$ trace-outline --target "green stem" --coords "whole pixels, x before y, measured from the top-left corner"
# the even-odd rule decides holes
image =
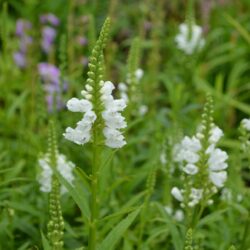
[[[142,240],[144,229],[145,228],[147,215],[146,215],[148,210],[149,202],[150,195],[148,195],[145,199],[143,206],[143,209],[141,215],[140,222],[139,237],[137,245],[137,246],[139,250],[142,245]]]
[[[246,219],[246,223],[245,226],[242,240],[241,247],[240,249],[243,250],[247,249],[246,248],[246,241],[248,234],[249,236],[248,230],[249,232],[249,225],[250,219],[248,219],[247,221]]]
[[[96,250],[97,235],[98,217],[99,204],[98,199],[98,184],[99,166],[99,162],[100,152],[98,144],[98,137],[97,132],[95,127],[93,130],[93,163],[92,167],[91,186],[91,217],[89,233],[89,250]]]

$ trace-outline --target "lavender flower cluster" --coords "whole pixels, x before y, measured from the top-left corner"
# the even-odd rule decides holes
[[[61,79],[61,73],[60,71],[55,65],[47,63],[40,63],[39,62],[38,67],[39,74],[44,85],[44,88],[46,92],[46,98],[48,109],[49,112],[53,112],[55,109],[59,110],[63,108],[64,104],[62,98],[62,91],[63,91],[67,89],[67,83],[68,82],[64,81],[60,85]]]
[[[53,47],[53,44],[55,40],[57,33],[55,27],[57,27],[60,23],[59,19],[54,15],[50,13],[49,14],[43,15],[40,18],[40,22],[44,25],[42,29],[42,38],[41,45],[42,49],[46,54],[50,53]]]
[[[32,38],[28,33],[31,29],[32,28],[32,24],[28,21],[20,19],[18,19],[16,25],[16,31],[15,33],[16,35],[19,39],[19,47],[17,51],[13,54],[13,58],[17,66],[22,69],[26,67],[27,65],[26,52],[27,54],[28,47],[32,42]]]

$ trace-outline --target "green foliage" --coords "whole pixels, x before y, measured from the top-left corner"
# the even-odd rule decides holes
[[[250,117],[250,105],[249,60],[250,50],[249,1],[218,1],[210,8],[207,1],[167,1],[161,0],[129,1],[89,1],[10,0],[0,3],[0,139],[0,249],[14,250],[41,249],[88,249],[91,231],[93,244],[91,249],[152,250],[197,250],[248,250],[250,243],[249,229],[250,193],[250,161],[249,132],[243,129],[241,119]],[[213,195],[215,203],[205,207],[198,216],[197,210],[192,211],[195,227],[191,227],[185,220],[177,220],[176,213],[180,208],[169,192],[173,186],[184,182],[174,157],[173,150],[184,134],[193,135],[200,124],[202,109],[205,103],[202,124],[207,128],[203,144],[204,151],[207,146],[208,132],[213,121],[224,131],[224,136],[218,145],[229,154],[228,178],[224,189]],[[63,139],[62,133],[69,124],[74,124],[79,117],[69,114],[65,107],[68,99],[78,95],[87,83],[93,88],[94,111],[101,117],[102,108],[99,101],[100,80],[113,80],[115,86],[129,78],[132,85],[136,82],[135,72],[139,67],[144,70],[143,78],[131,94],[136,102],[128,102],[126,135],[127,145],[121,150],[104,149],[101,133],[103,125],[100,119],[95,126],[97,137],[84,147],[72,144]],[[51,164],[55,167],[58,148],[76,165],[73,185],[54,168],[53,190],[49,196],[40,192],[37,180],[37,162],[40,152],[49,151]],[[60,85],[63,103],[62,108],[50,114],[47,110],[47,99],[46,85],[41,82],[37,67],[39,63],[48,61],[60,68]],[[179,33],[178,26],[184,22],[193,22],[204,27],[205,46],[190,56],[176,47],[175,36]],[[32,22],[32,28],[28,34],[32,36],[33,42],[26,52],[27,68],[19,68],[13,59],[20,46],[20,38],[15,35],[16,20],[21,18]],[[61,21],[56,28],[56,35],[52,54],[46,55],[41,49],[42,25],[39,20],[39,16],[46,13],[54,13]],[[56,124],[57,137],[47,125],[52,116]],[[140,117],[137,110],[142,105],[146,105],[149,111]],[[61,197],[59,185],[64,185],[69,192]],[[108,12],[112,20],[107,17],[98,38],[97,34]],[[78,42],[79,36],[86,39],[81,46]],[[166,161],[161,162],[161,152],[166,154]],[[202,173],[198,181],[204,184]],[[114,94],[120,98],[118,87]],[[206,104],[206,97],[210,95]],[[49,147],[47,141],[50,137]]]

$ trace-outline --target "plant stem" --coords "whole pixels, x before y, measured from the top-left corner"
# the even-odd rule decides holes
[[[93,162],[92,166],[91,187],[91,217],[89,235],[89,250],[96,250],[97,235],[98,215],[98,196],[97,198],[98,192],[98,188],[99,162],[100,152],[99,147],[97,143],[98,139],[96,128],[94,128],[93,131]]]

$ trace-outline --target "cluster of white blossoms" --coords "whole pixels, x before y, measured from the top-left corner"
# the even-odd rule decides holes
[[[178,48],[186,53],[186,54],[190,55],[194,53],[194,51],[201,49],[204,45],[205,44],[205,40],[202,37],[202,29],[200,26],[193,24],[189,27],[189,25],[185,23],[184,23],[179,26],[179,33],[175,38],[176,43]],[[190,31],[189,29],[190,27]]]
[[[144,74],[144,71],[141,69],[139,68],[135,71],[134,76],[135,78],[133,84],[132,83],[131,76],[129,73],[127,76],[127,84],[122,82],[118,84],[118,88],[120,93],[120,97],[127,103],[129,102],[129,100],[133,102],[134,101],[138,101],[138,95],[133,95],[133,92],[135,92],[137,88],[137,86],[140,82],[140,81]],[[148,111],[148,106],[143,104],[139,106],[137,111],[136,111],[140,116],[144,116]],[[131,95],[130,97],[129,95],[129,91]],[[129,90],[130,87],[131,93]]]
[[[40,185],[40,190],[43,192],[50,192],[52,188],[52,181],[53,171],[51,165],[50,167],[49,154],[45,154],[40,158],[38,160],[39,167],[41,168],[40,172],[38,176],[38,181]],[[73,170],[75,168],[75,164],[71,162],[66,159],[65,155],[61,154],[57,154],[57,163],[56,167],[59,173],[71,184],[72,184],[74,179]],[[61,193],[65,193],[67,189],[63,186],[61,186]]]
[[[104,120],[105,126],[103,130],[103,134],[105,138],[105,143],[108,147],[115,148],[120,148],[126,144],[123,136],[120,130],[127,126],[125,118],[119,113],[124,110],[126,106],[126,102],[122,99],[115,100],[112,95],[112,92],[115,88],[112,82],[108,81],[100,81],[100,88],[102,111],[101,115],[103,120]],[[79,112],[84,113],[83,118],[77,124],[76,128],[68,127],[65,132],[64,135],[65,138],[77,144],[82,145],[90,141],[91,137],[91,130],[93,125],[97,118],[96,114],[93,110],[93,105],[91,101],[93,93],[93,87],[87,84],[85,88],[81,93],[85,99],[80,99],[74,98],[70,99],[67,103],[67,107],[70,111],[75,112]]]
[[[243,127],[246,131],[250,132],[250,118],[248,119],[246,119],[246,118],[241,121]]]
[[[115,148],[119,148],[123,147],[126,143],[120,129],[126,128],[127,124],[124,117],[119,113],[124,110],[126,106],[125,100],[121,99],[114,100],[113,95],[112,97],[112,92],[115,88],[112,82],[108,81],[105,82],[101,82],[101,94],[102,94],[101,98],[103,102],[104,107],[104,111],[102,112],[102,116],[105,122],[105,127],[103,131],[103,133],[105,137],[105,143],[108,147]]]
[[[210,134],[209,141],[210,145],[206,151],[206,153],[209,157],[208,162],[209,173],[209,177],[211,181],[216,187],[220,188],[224,186],[224,182],[226,181],[227,177],[227,173],[225,170],[228,166],[229,165],[225,162],[228,158],[228,156],[226,152],[216,147],[217,142],[218,142],[223,135],[223,132],[219,127],[215,126],[211,129]]]
[[[127,83],[128,84],[122,82],[118,84],[118,90],[119,88],[121,98],[127,103],[129,101],[128,92],[128,88],[127,84],[132,85],[131,84],[131,78],[130,74],[128,74],[127,79]],[[136,82],[136,84],[139,84],[142,77],[143,77],[144,73],[145,72],[141,69],[139,67],[135,72],[134,74]],[[134,91],[136,87],[137,86],[129,86],[133,89],[131,90]]]
[[[199,161],[199,156],[198,152],[199,152],[201,148],[201,144],[199,140],[194,136],[191,138],[187,136],[185,136],[178,147],[179,147],[179,150],[177,150],[177,155],[176,153],[175,161],[179,162],[184,164],[183,169],[184,172],[188,174],[193,175],[197,173],[198,172],[198,168],[195,164]]]
[[[204,138],[202,131],[205,127],[200,126],[200,131],[194,136],[192,138],[185,136],[181,142],[181,143],[176,146],[174,152],[175,156],[175,161],[179,163],[182,171],[188,176],[193,176],[194,180],[201,169],[199,167],[201,163],[201,151],[205,149],[205,153],[207,160],[207,164],[208,168],[204,171],[207,171],[208,181],[210,184],[212,192],[216,192],[216,189],[223,187],[225,182],[227,178],[227,172],[224,170],[229,166],[226,162],[228,156],[226,152],[216,147],[216,145],[220,139],[223,135],[222,131],[218,126],[213,125],[211,130],[209,131],[208,148],[202,149],[201,139]],[[204,191],[202,187],[198,188],[197,185],[194,187],[190,186],[189,190],[180,189],[176,187],[172,187],[171,193],[175,199],[181,202],[184,207],[183,201],[190,207],[192,207],[199,203],[203,196],[205,191],[207,194],[208,190]],[[195,181],[190,182],[195,184]]]
[[[188,204],[186,204],[190,207],[193,207],[199,203],[199,202],[202,198],[203,193],[203,189],[191,188],[190,192],[188,196]],[[181,202],[182,207],[184,207],[184,203],[183,203],[185,198],[184,197],[186,190],[177,188],[178,187],[173,187],[171,191],[171,193],[175,199]]]
[[[73,112],[79,112],[84,113],[83,117],[77,124],[76,128],[74,129],[70,127],[66,128],[66,130],[64,134],[65,138],[76,143],[77,144],[81,145],[86,143],[90,141],[91,135],[91,130],[92,126],[96,119],[96,115],[92,109],[92,103],[88,100],[82,99],[80,100],[76,98],[71,98],[67,103],[67,109]]]
[[[166,212],[169,216],[173,217],[173,219],[179,222],[180,222],[184,220],[184,214],[183,210],[179,209],[178,209],[174,211],[172,208],[173,207],[167,206],[164,207]]]

